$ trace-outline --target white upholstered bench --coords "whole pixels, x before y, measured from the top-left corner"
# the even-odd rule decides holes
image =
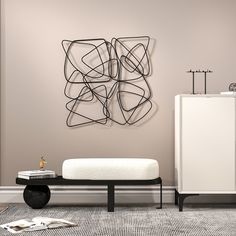
[[[138,158],[79,158],[77,159],[69,159],[64,161],[62,167],[62,175],[52,179],[26,180],[17,178],[15,183],[27,185],[24,192],[24,199],[27,204],[33,208],[41,208],[46,205],[50,198],[50,191],[47,185],[106,185],[108,193],[107,206],[109,212],[113,212],[115,204],[115,186],[120,185],[151,185],[160,184],[160,206],[157,208],[162,208],[162,180],[159,174],[159,166],[157,161],[152,159]],[[37,199],[33,199],[36,195],[37,197],[36,190],[42,198],[42,192],[46,195],[44,203],[39,204]]]

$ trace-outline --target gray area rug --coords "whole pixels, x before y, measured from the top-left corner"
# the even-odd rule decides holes
[[[155,209],[155,206],[145,206],[141,207],[133,206],[126,207],[124,206],[116,207],[114,213],[108,213],[105,206],[101,207],[69,206],[58,206],[49,205],[43,209],[38,210],[34,210],[23,204],[11,204],[0,216],[0,224],[6,223],[25,218],[32,218],[37,216],[41,216],[55,218],[62,218],[78,224],[78,226],[69,228],[52,229],[40,231],[23,233],[18,235],[41,235],[71,236],[75,235],[84,236],[134,236],[185,235],[208,236],[213,235],[232,236],[236,236],[236,210],[235,205],[226,206],[214,205],[210,207],[197,205],[193,206],[186,206],[183,212],[179,212],[176,206],[164,204],[163,209]],[[0,235],[13,235],[0,227]]]
[[[0,204],[0,214],[4,212],[6,209],[7,211],[8,205],[8,204]]]

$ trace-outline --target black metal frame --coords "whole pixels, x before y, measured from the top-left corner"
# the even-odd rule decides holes
[[[156,208],[161,209],[162,207],[162,181],[161,177],[155,178],[157,179],[147,180],[86,180],[81,179],[77,180],[73,180],[67,179],[62,178],[62,176],[59,176],[55,178],[43,179],[31,179],[29,180],[20,178],[16,178],[16,183],[22,185],[26,185],[26,186],[25,190],[27,189],[27,186],[35,186],[62,185],[94,185],[98,186],[99,185],[103,185],[107,186],[107,206],[108,212],[114,212],[115,202],[115,186],[118,185],[122,186],[135,185],[152,185],[159,184],[160,186],[160,206]],[[24,191],[24,199],[27,205],[28,205],[33,208],[35,207],[33,206],[28,204],[28,202],[30,198],[32,204],[32,200],[26,191]],[[41,208],[45,206],[49,200],[50,198],[50,193],[49,196],[45,200],[45,204],[42,204]],[[37,190],[40,191],[40,188]]]
[[[204,73],[204,94],[208,93],[207,92],[206,87],[207,73],[212,73],[212,71],[210,70],[201,70],[203,71],[199,70],[190,70],[186,72],[188,73],[192,73],[192,94],[195,94],[195,73]]]
[[[175,205],[178,205],[179,207],[179,211],[182,212],[183,210],[183,206],[185,198],[189,197],[190,196],[197,196],[200,194],[180,194],[175,188]]]

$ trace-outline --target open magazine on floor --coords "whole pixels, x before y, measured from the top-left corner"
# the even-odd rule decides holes
[[[23,219],[15,221],[5,224],[0,225],[3,229],[7,230],[12,233],[18,233],[30,231],[44,230],[47,229],[54,228],[69,227],[78,225],[76,224],[63,219],[59,219],[44,217],[36,217],[32,219]]]

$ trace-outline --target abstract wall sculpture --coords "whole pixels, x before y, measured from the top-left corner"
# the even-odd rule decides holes
[[[66,123],[70,127],[78,126],[97,123],[106,125],[109,120],[121,125],[131,125],[135,124],[147,116],[152,108],[151,98],[152,94],[147,78],[151,73],[149,56],[148,51],[150,40],[149,36],[140,36],[138,37],[130,37],[112,38],[110,42],[102,38],[77,40],[62,40],[62,46],[65,53],[64,72],[66,83],[64,90],[64,94],[70,100],[66,103],[66,107],[69,112]]]

